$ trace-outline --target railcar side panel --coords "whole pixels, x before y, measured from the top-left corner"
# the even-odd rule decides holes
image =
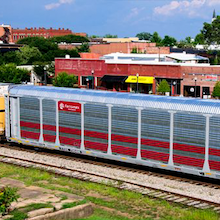
[[[8,140],[36,146],[51,148],[84,154],[89,154],[93,156],[106,158],[160,168],[207,176],[220,179],[220,114],[205,114],[191,111],[167,109],[160,109],[159,103],[157,108],[143,107],[138,106],[140,103],[132,98],[128,104],[124,99],[121,103],[113,104],[98,97],[89,101],[88,95],[81,101],[81,96],[69,96],[67,100],[47,95],[37,97],[26,94],[27,95],[14,95],[5,99],[6,109],[6,135]],[[126,94],[114,95],[123,98]],[[131,100],[135,102],[137,106],[131,105]]]

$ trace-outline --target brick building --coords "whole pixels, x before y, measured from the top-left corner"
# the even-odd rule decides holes
[[[138,88],[139,92],[156,94],[157,84],[163,79],[167,80],[171,88],[171,95],[178,95],[196,97],[210,98],[210,94],[212,93],[216,81],[220,81],[220,66],[212,66],[208,63],[198,63],[191,57],[192,61],[184,60],[184,62],[166,61],[163,59],[167,55],[161,56],[160,60],[149,61],[133,60],[134,61],[116,60],[91,59],[59,58],[55,59],[55,73],[57,74],[62,71],[78,76],[78,83],[80,88],[90,88],[94,87],[100,89],[119,91],[135,92]],[[148,55],[152,60],[153,55]],[[158,57],[158,53],[153,56]],[[172,53],[168,58],[172,57]],[[138,78],[138,84],[136,83]]]
[[[160,54],[158,53],[165,54],[169,54],[170,52],[170,48],[168,47],[158,47],[157,48],[156,43],[138,42],[128,42],[126,43],[111,43],[103,44],[91,45],[90,48],[91,53],[94,53],[102,55],[118,52],[123,53],[131,53],[135,50],[137,53],[154,54]]]
[[[56,36],[63,36],[72,34],[82,36],[86,36],[86,33],[77,33],[70,31],[72,30],[61,28],[57,29],[49,28],[50,29],[42,28],[34,28],[16,29],[12,28],[11,32],[12,42],[16,43],[18,40],[23,38],[30,37],[43,37],[47,39]]]

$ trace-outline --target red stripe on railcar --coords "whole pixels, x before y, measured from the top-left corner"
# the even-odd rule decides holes
[[[112,152],[115,153],[126,155],[130,156],[134,156],[134,158],[137,154],[137,149],[128,147],[120,146],[116,145],[112,145]]]
[[[43,134],[44,141],[55,143],[56,137],[57,136],[47,134]]]
[[[138,140],[137,138],[133,137],[131,137],[123,135],[112,134],[111,136],[111,140],[114,141],[123,142],[128,143],[137,144]]]
[[[107,152],[108,144],[93,142],[89,141],[85,141],[84,145],[85,143],[85,148],[88,149],[100,150],[101,151]]]
[[[199,159],[185,156],[175,155],[174,154],[173,159],[174,163],[185,165],[191,166],[198,167],[202,168],[204,163],[204,159]]]
[[[73,134],[76,135],[80,135],[81,137],[81,130],[80,129],[76,129],[65,127],[60,127],[59,125],[59,131],[63,133]]]
[[[156,147],[169,148],[169,142],[157,141],[158,140],[144,139],[142,138],[141,140],[141,144],[144,145]]]
[[[205,152],[205,148],[190,145],[174,143],[174,150],[178,150],[182,151],[189,152],[204,154]],[[166,142],[148,139],[143,139],[142,137],[141,141],[142,145],[165,148],[169,148],[169,142]],[[137,144],[137,138],[120,135],[112,134],[112,141],[117,141],[126,143],[130,143]],[[92,137],[94,137],[104,139],[108,139],[108,134],[100,132],[96,132],[87,130],[85,130],[85,136]],[[76,129],[65,127],[59,127],[60,132],[71,134],[81,135],[81,131],[80,129]],[[25,127],[34,128],[40,129],[40,124],[29,122],[27,122],[21,121],[21,126]],[[209,150],[210,155],[220,156],[220,150],[219,150],[211,148]],[[56,126],[48,125],[44,125],[44,130],[47,130],[56,131]]]
[[[52,125],[43,124],[43,129],[45,130],[56,131],[56,126]]]
[[[147,150],[141,150],[141,157],[143,158],[157,160],[159,161],[168,162],[169,158],[169,154],[164,153],[160,152],[153,151]]]
[[[60,136],[59,139],[61,144],[65,144],[77,147],[79,148],[81,144],[81,140],[79,139],[71,138]]]
[[[190,152],[202,154],[205,154],[205,147],[201,147],[189,145],[184,144],[174,143],[173,146],[174,150],[177,150]]]
[[[21,137],[26,138],[28,138],[38,140],[40,136],[40,133],[31,132],[29,131],[21,130]]]
[[[209,154],[212,155],[216,156],[220,156],[220,150],[212,148],[209,148]]]
[[[100,132],[91,131],[87,130],[84,131],[85,136],[99,138],[107,140],[108,138],[108,134]]]
[[[218,161],[211,161],[210,159],[209,163],[210,169],[213,170],[218,170],[219,172],[220,168],[220,162]]]
[[[20,125],[21,127],[25,127],[37,129],[40,129],[40,124],[36,123],[21,121],[20,120]]]

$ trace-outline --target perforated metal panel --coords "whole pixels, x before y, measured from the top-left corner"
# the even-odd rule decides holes
[[[104,152],[108,151],[107,150],[108,142],[108,108],[106,105],[94,104],[86,103],[84,107],[85,111],[84,118],[84,123],[85,123],[84,127],[85,131],[84,133],[85,137],[84,136],[85,141],[85,145],[86,149],[91,149],[98,150]]]
[[[141,139],[142,158],[145,159],[150,159],[157,160],[165,162],[167,162],[169,157],[168,155],[169,153],[170,131],[170,113],[165,111],[161,111],[155,110],[153,111],[149,109],[146,109],[142,111],[142,112]]]
[[[21,97],[20,100],[20,119],[21,137],[23,138],[38,139],[40,134],[40,112],[39,101],[37,98],[33,98]]]
[[[43,133],[44,141],[51,142],[55,142],[56,136],[56,102],[53,100],[48,99],[44,99],[42,100],[43,112]]]
[[[59,135],[60,143],[66,145],[70,145],[78,148],[80,147],[81,139],[81,114],[78,112],[59,111]]]
[[[112,109],[112,152],[115,154],[121,154],[128,155],[134,157],[136,156],[137,152],[137,148],[138,126],[138,113],[137,109],[133,108],[128,108],[120,106],[114,106]]]
[[[202,115],[191,114],[183,113],[178,113],[174,114],[174,163],[177,164],[183,164],[185,165],[198,167],[202,168],[204,161],[205,155],[205,138],[206,122],[206,118]]]
[[[210,120],[209,145],[209,164],[211,169],[214,170],[220,170],[220,117],[211,117]]]

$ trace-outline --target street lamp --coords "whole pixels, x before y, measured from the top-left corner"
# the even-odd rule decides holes
[[[47,70],[46,66],[44,66],[44,84],[46,87],[47,83],[47,74],[46,70]]]
[[[94,70],[91,71],[92,77],[92,89],[94,89],[94,75],[93,77],[94,73]]]
[[[175,97],[176,93],[176,86],[177,82],[175,81],[173,81],[174,90],[174,94],[173,94]]]
[[[197,77],[194,78],[195,82],[195,89],[194,94],[195,92],[195,99],[197,96],[196,91],[196,87]]]
[[[136,93],[138,93],[139,89],[138,79],[139,75],[138,73],[136,74],[137,80],[137,89]]]

